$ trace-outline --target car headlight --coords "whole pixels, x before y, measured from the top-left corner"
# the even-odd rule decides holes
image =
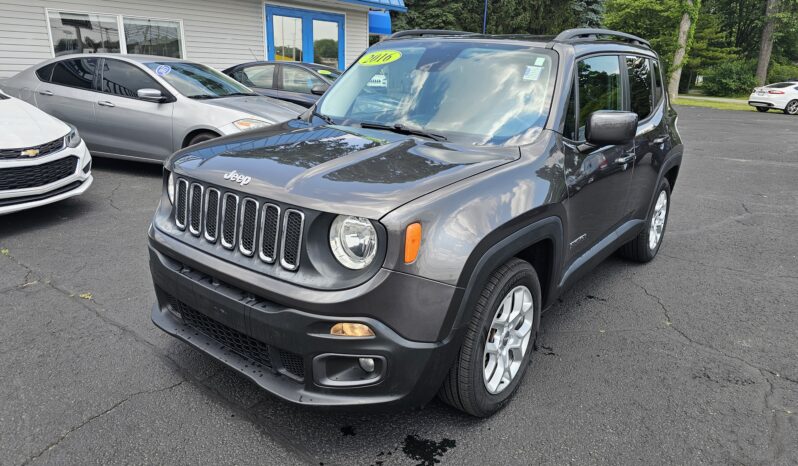
[[[331,249],[338,262],[342,265],[353,270],[363,269],[372,263],[376,254],[378,240],[376,231],[369,220],[361,217],[347,216],[339,216],[333,221],[329,235]]]
[[[71,148],[75,148],[79,146],[81,141],[81,138],[78,131],[76,127],[69,125],[70,131],[65,138],[66,145]]]
[[[250,118],[238,120],[233,123],[240,131],[245,131],[259,128],[268,126],[273,124],[273,122],[258,119]]]
[[[167,191],[168,197],[171,203],[174,204],[175,198],[175,186],[174,177],[172,172],[171,171],[168,178],[167,187]]]

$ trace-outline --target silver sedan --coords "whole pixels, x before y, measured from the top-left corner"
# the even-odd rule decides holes
[[[295,118],[306,109],[294,104],[259,95],[231,78],[205,65],[166,57],[110,54],[77,54],[55,58],[32,67],[1,83],[3,90],[78,128],[93,155],[153,162],[160,162],[177,150],[213,138],[279,123]]]

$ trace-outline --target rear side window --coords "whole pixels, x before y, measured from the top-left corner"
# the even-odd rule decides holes
[[[653,83],[651,70],[649,60],[643,57],[627,57],[626,61],[630,87],[630,97],[631,111],[636,112],[640,120],[647,118],[652,113],[654,100],[652,87]]]
[[[618,56],[598,56],[585,59],[579,62],[577,72],[578,94],[578,130],[577,139],[583,141],[587,117],[592,113],[599,110],[622,110],[622,96],[620,65]]]
[[[63,60],[56,63],[52,71],[51,83],[82,89],[94,90],[94,82],[98,59],[94,58],[80,58],[76,59]]]
[[[124,97],[137,98],[137,90],[146,88],[157,89],[164,93],[165,91],[159,84],[144,71],[128,63],[112,59],[106,59],[103,69],[101,86],[102,92]]]
[[[663,83],[659,63],[655,60],[651,60],[653,68],[654,86],[654,99],[655,105],[659,103],[663,96]]]
[[[256,65],[236,71],[233,77],[240,82],[248,86],[270,89],[274,87],[274,77],[275,65]]]
[[[36,72],[37,77],[44,82],[50,82],[53,72],[55,66],[55,62],[38,69]]]

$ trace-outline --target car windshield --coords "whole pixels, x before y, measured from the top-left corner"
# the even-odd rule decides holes
[[[152,62],[145,65],[176,89],[180,93],[187,97],[197,99],[207,99],[245,95],[255,95],[252,90],[229,77],[207,66],[195,63],[185,62]]]
[[[321,100],[317,113],[336,123],[350,125],[361,123],[395,126],[443,135],[451,141],[459,140],[478,145],[518,145],[530,142],[540,134],[549,114],[557,66],[557,55],[553,51],[526,45],[491,42],[477,42],[464,39],[444,39],[433,41],[387,41],[370,49],[341,76]]]
[[[309,67],[326,78],[333,81],[337,79],[342,73],[341,71],[336,69],[324,66],[312,65]]]

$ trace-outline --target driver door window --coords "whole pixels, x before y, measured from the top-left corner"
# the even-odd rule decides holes
[[[306,94],[311,94],[311,89],[316,85],[324,85],[325,83],[320,79],[309,72],[301,68],[293,66],[284,66],[282,70],[282,90],[289,92],[294,92]]]
[[[585,126],[587,118],[591,113],[600,110],[623,110],[622,101],[621,70],[618,56],[598,56],[585,59],[579,62],[577,71],[578,93],[578,129],[577,140],[585,140]]]
[[[164,93],[166,92],[159,84],[143,71],[132,65],[121,61],[110,59],[106,59],[103,69],[101,84],[101,90],[105,93],[123,97],[136,98],[138,89],[156,89]]]
[[[256,65],[236,71],[234,75],[235,79],[248,86],[266,89],[274,89],[274,81],[275,65]]]

